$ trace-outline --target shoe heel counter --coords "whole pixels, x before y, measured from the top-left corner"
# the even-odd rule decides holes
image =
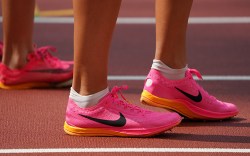
[[[70,100],[69,98],[68,103],[66,110],[65,121],[68,125],[72,126],[81,127],[88,127],[89,123],[87,120],[79,116],[80,112],[79,108],[71,98]]]
[[[65,122],[66,120],[67,124],[72,125],[74,124],[71,122],[75,120],[75,117],[74,117],[76,113],[74,110],[73,101],[70,99],[69,98],[66,110],[65,118]]]
[[[157,71],[156,71],[153,69],[151,69],[149,73],[146,78],[146,79],[144,83],[144,90],[149,91],[147,92],[153,93],[159,89],[160,83],[159,79],[157,77]]]
[[[170,93],[168,87],[166,87],[166,81],[160,72],[160,71],[153,69],[151,69],[145,81],[144,86],[144,90],[145,90],[154,95],[158,97],[169,97]]]

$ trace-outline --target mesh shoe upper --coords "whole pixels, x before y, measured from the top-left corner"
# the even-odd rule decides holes
[[[69,99],[67,108],[66,113],[66,121],[69,125],[78,127],[79,128],[102,128],[111,129],[119,132],[126,133],[131,133],[138,134],[145,133],[145,131],[150,132],[159,128],[170,127],[181,121],[181,117],[176,113],[164,112],[166,113],[155,112],[149,111],[136,106],[127,102],[127,101],[121,94],[122,98],[119,98],[117,93],[122,89],[118,87],[114,87],[110,93],[106,95],[103,99],[101,99],[97,105],[92,107],[86,108],[81,108],[76,105],[71,99]],[[112,123],[108,125],[108,121]],[[118,119],[121,123],[118,123]]]
[[[226,112],[238,112],[238,111],[237,107],[233,104],[224,102],[218,100],[214,97],[210,95],[194,80],[192,75],[195,74],[198,78],[202,79],[201,75],[197,70],[193,69],[189,69],[187,70],[185,78],[178,80],[170,80],[163,76],[158,70],[152,69],[151,70],[149,74],[148,74],[144,88],[144,90],[145,90],[158,97],[171,100],[178,100],[192,105],[205,110],[213,112],[225,113]]]

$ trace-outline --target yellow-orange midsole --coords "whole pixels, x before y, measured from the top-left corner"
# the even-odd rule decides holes
[[[81,136],[128,136],[128,135],[121,133],[105,129],[97,128],[80,128],[68,125],[65,121],[64,125],[64,129],[67,134]]]
[[[82,136],[113,136],[130,137],[138,137],[136,136],[144,137],[153,136],[162,133],[167,130],[171,129],[179,124],[180,124],[181,120],[179,121],[170,127],[165,127],[165,129],[162,129],[162,128],[159,130],[151,133],[143,134],[127,134],[122,132],[118,132],[116,131],[103,128],[81,128],[68,125],[66,121],[65,120],[64,126],[64,130],[67,134],[71,135]]]
[[[36,82],[27,83],[12,85],[6,85],[0,82],[0,88],[5,89],[26,89],[35,87],[39,88],[40,87],[48,87],[51,85],[48,83],[42,83],[44,82],[40,83],[34,83]]]
[[[145,103],[153,106],[165,108],[176,111],[177,112],[189,118],[191,118],[196,119],[194,118],[203,119],[210,119],[207,117],[205,117],[194,113],[185,106],[181,101],[165,99],[164,98],[160,98],[156,96],[152,95],[152,94],[145,90],[143,90],[141,97],[141,102],[145,102]]]

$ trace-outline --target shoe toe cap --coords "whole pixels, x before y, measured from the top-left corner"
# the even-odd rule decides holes
[[[165,123],[167,125],[175,125],[181,122],[182,118],[178,113],[172,112],[164,112],[166,113],[162,113],[161,118],[161,123]]]
[[[235,105],[231,103],[225,103],[226,107],[226,111],[229,112],[239,112],[239,111],[236,105]]]

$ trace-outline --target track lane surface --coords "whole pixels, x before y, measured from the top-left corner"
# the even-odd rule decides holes
[[[1,127],[0,132],[0,149],[15,148],[97,148],[113,147],[115,148],[128,147],[181,148],[186,148],[190,147],[197,148],[250,148],[250,138],[249,134],[250,128],[250,117],[248,104],[250,100],[249,94],[250,90],[250,81],[199,81],[206,90],[220,99],[226,101],[230,101],[237,104],[240,110],[240,114],[232,120],[218,121],[193,121],[185,120],[171,132],[152,138],[129,138],[107,137],[74,137],[66,135],[63,131],[63,125],[67,100],[69,92],[69,88],[62,89],[22,90],[23,91],[15,90],[8,91],[4,90],[0,90],[1,107],[0,112],[1,113],[0,120]],[[215,25],[211,24],[209,25],[189,25],[188,32],[188,58],[190,67],[195,67],[206,75],[250,75],[250,71],[248,67],[250,60],[250,45],[249,24],[235,24]],[[110,54],[109,74],[116,75],[146,75],[148,71],[152,61],[155,43],[154,25],[118,25],[116,28]],[[58,48],[59,53],[55,54],[63,59],[73,59],[73,25],[57,25],[35,24],[34,39],[38,46],[47,45],[53,45]],[[195,1],[191,15],[196,17],[209,16],[249,16],[249,1],[245,0],[230,0],[214,1],[203,0],[199,1]],[[142,17],[152,17],[154,13],[154,9],[151,1],[138,1],[134,2],[127,0],[122,5],[120,16],[125,17],[141,16]],[[140,104],[139,99],[141,90],[143,86],[143,81],[110,81],[110,86],[128,84],[131,88],[123,94],[132,102],[141,106],[159,111],[166,111],[163,109],[150,107]],[[55,3],[59,2],[59,0],[51,2],[38,0],[42,9],[50,9],[47,4],[52,7],[60,9],[67,9],[69,2],[63,3],[59,6],[55,7]],[[126,155],[123,153],[94,153],[96,155]],[[185,153],[185,155],[206,155],[209,153]],[[151,155],[151,153],[132,153],[139,155]],[[82,155],[82,153],[72,153],[69,155]],[[34,154],[37,155],[59,155],[57,154]],[[182,153],[173,153],[169,155],[182,155]],[[162,155],[165,153],[154,153],[154,155]],[[219,155],[233,155],[223,153]],[[23,154],[26,155],[35,155],[33,154]],[[93,153],[85,153],[91,155]],[[133,14],[130,12],[137,12]]]

